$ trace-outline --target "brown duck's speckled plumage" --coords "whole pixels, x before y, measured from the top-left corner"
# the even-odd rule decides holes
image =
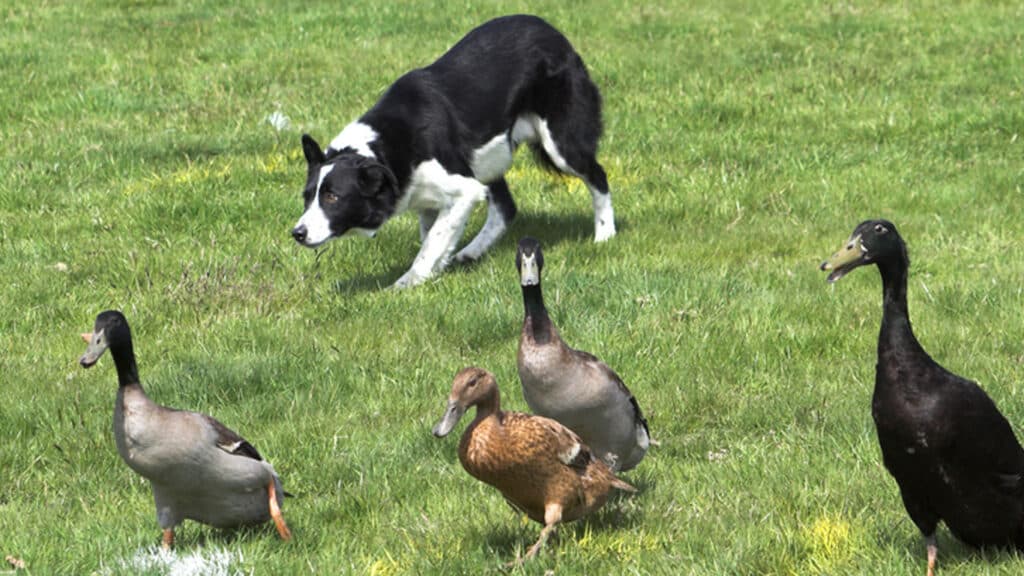
[[[616,477],[607,464],[592,455],[589,449],[576,434],[556,421],[535,415],[501,411],[498,387],[492,374],[480,368],[471,367],[461,370],[454,380],[447,413],[433,431],[440,436],[447,434],[466,410],[473,406],[477,407],[476,417],[463,434],[459,446],[459,458],[466,471],[476,478],[498,489],[509,502],[545,527],[540,539],[527,556],[534,556],[549,533],[559,522],[576,520],[600,508],[608,499],[613,488],[632,492],[636,489]]]
[[[532,519],[543,524],[546,506],[555,501],[562,507],[562,522],[575,520],[601,507],[607,500],[613,487],[624,488],[603,462],[592,457],[589,450],[573,432],[550,419],[513,412],[499,412],[475,420],[465,432],[459,445],[459,458],[464,468],[476,478],[499,489],[508,500]],[[562,459],[571,455],[578,450],[574,459],[567,463]]]

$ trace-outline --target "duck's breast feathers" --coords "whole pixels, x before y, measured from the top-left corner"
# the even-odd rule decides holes
[[[211,428],[216,435],[215,443],[218,448],[232,455],[244,457],[259,461],[264,460],[255,447],[235,432],[224,425],[214,418],[204,414],[198,414],[205,424]]]

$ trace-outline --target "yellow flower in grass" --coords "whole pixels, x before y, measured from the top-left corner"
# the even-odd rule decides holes
[[[535,162],[528,161],[524,162],[517,160],[506,173],[505,177],[513,187],[516,182],[529,185],[535,183],[548,180],[552,177],[550,171],[543,168]],[[605,170],[610,190],[614,194],[617,189],[630,188],[636,183],[637,179],[635,174],[627,170],[617,158],[602,158],[598,158]],[[566,175],[560,179],[562,184],[569,192],[578,191],[587,191],[581,180],[572,176]]]
[[[198,166],[190,164],[184,168],[165,175],[154,175],[128,184],[123,190],[124,194],[129,196],[141,192],[157,190],[165,188],[177,188],[197,185],[212,178],[223,180],[227,179],[232,171],[232,164],[228,162],[216,169],[210,166]]]
[[[396,560],[387,555],[387,557],[373,560],[368,566],[367,573],[372,576],[390,576],[403,573],[405,572]]]
[[[842,518],[826,515],[819,518],[810,526],[803,529],[803,542],[807,551],[807,562],[810,566],[812,573],[825,574],[832,574],[852,559],[856,548],[855,536],[849,523]]]
[[[260,170],[265,173],[270,174],[285,172],[297,166],[305,167],[305,161],[301,149],[297,146],[284,151],[276,151],[268,154],[257,160]]]

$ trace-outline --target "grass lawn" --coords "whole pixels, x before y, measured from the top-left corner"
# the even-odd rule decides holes
[[[533,542],[540,527],[511,512],[497,492],[469,477],[456,460],[457,431],[442,441],[431,436],[456,370],[473,363],[497,374],[506,409],[525,410],[514,364],[523,307],[513,260],[517,238],[534,234],[545,245],[545,292],[553,317],[569,344],[598,354],[622,375],[644,408],[659,444],[627,479],[642,491],[616,500],[588,521],[566,525],[524,574],[923,574],[925,547],[882,464],[869,411],[881,301],[879,274],[868,268],[831,287],[816,268],[864,218],[885,217],[896,223],[911,249],[910,312],[922,345],[946,368],[980,382],[1015,426],[1024,424],[1024,193],[1024,7],[1018,2],[668,2],[661,6],[623,2],[297,2],[129,1],[15,2],[0,7],[0,356],[3,395],[0,416],[0,555],[21,558],[29,574],[165,573],[132,560],[160,541],[149,486],[119,461],[110,429],[116,377],[109,355],[88,373],[77,366],[81,339],[101,309],[120,308],[132,324],[143,385],[159,403],[210,413],[249,439],[274,465],[295,497],[284,507],[295,541],[282,544],[270,525],[228,534],[187,521],[178,531],[178,556],[216,557],[232,571],[261,574],[492,574]],[[471,28],[493,16],[522,10],[542,15],[566,33],[583,56],[606,101],[601,159],[609,173],[620,233],[610,242],[594,245],[589,194],[579,181],[550,177],[522,152],[508,179],[521,213],[509,233],[482,261],[407,292],[381,291],[406,269],[419,247],[416,218],[399,217],[371,241],[343,240],[318,253],[298,247],[288,233],[300,214],[305,169],[298,138],[307,131],[324,143],[365,110],[400,73],[433,60]],[[1008,551],[972,551],[941,528],[939,574],[1020,574],[1024,561]],[[266,118],[277,111],[290,121],[277,129]],[[469,231],[483,223],[481,206]]]

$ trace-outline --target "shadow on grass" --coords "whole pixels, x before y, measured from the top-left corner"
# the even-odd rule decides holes
[[[961,542],[941,524],[936,534],[938,551],[938,573],[943,565],[952,566],[973,566],[979,570],[984,566],[1002,564],[1018,560],[1023,557],[1020,551],[1011,546],[991,546],[976,548]],[[927,564],[926,546],[924,537],[912,522],[908,519],[896,524],[876,535],[875,542],[879,548],[903,549],[908,557],[919,559],[922,570]]]
[[[586,209],[570,214],[561,214],[551,215],[543,213],[521,214],[517,217],[509,231],[499,244],[502,248],[508,244],[514,254],[519,239],[525,236],[531,236],[539,240],[545,249],[561,244],[567,241],[573,241],[578,243],[593,242],[594,226],[593,213]],[[615,221],[618,234],[630,230],[631,226],[628,220],[618,216]]]
[[[390,288],[399,277],[405,272],[405,268],[398,266],[392,266],[385,272],[368,275],[357,275],[344,279],[335,281],[334,285],[334,289],[337,294],[346,296],[364,292],[368,292],[382,290]]]
[[[539,240],[546,250],[567,241],[582,242],[592,242],[593,234],[593,215],[583,212],[570,215],[521,215],[516,218],[512,227],[500,241],[478,260],[464,263],[451,262],[448,270],[459,270],[471,273],[483,260],[490,258],[502,258],[507,259],[511,267],[518,241],[525,236],[531,236]],[[356,275],[335,281],[334,288],[339,295],[347,295],[384,289],[390,287],[408,268],[412,264],[412,260],[404,263],[393,263],[387,271],[369,275]],[[478,230],[467,230],[460,242],[460,248],[470,242]],[[628,221],[620,219],[616,222],[619,233],[630,228]],[[317,260],[323,256],[329,250],[318,250]]]
[[[637,494],[631,494],[620,491],[613,493],[606,504],[599,510],[582,519],[559,525],[539,554],[538,559],[563,545],[574,545],[582,537],[582,533],[588,530],[598,532],[628,530],[638,526],[643,521],[643,507],[635,501],[647,488],[634,485],[640,490]],[[540,523],[526,520],[524,515],[513,509],[508,516],[508,522],[485,532],[476,534],[472,538],[481,537],[486,547],[493,550],[500,555],[502,562],[510,562],[526,552],[539,538],[542,527]]]
[[[175,533],[174,549],[179,551],[206,547],[210,545],[215,545],[226,548],[237,542],[261,540],[272,540],[281,541],[273,522],[269,521],[261,524],[236,528],[220,529],[193,522],[187,521],[176,528]],[[159,534],[154,538],[153,545],[159,545]],[[295,527],[289,523],[290,529]]]

